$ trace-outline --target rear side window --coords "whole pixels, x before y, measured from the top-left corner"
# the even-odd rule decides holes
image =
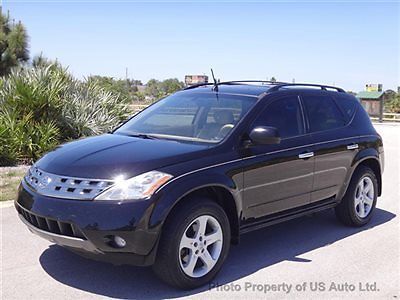
[[[281,138],[286,138],[290,137],[297,136],[304,133],[303,119],[298,97],[296,96],[283,97],[285,98],[278,99],[268,105],[265,109],[257,118],[253,124],[253,127],[260,126],[269,126],[277,128]]]
[[[346,123],[345,117],[339,109],[332,98],[328,96],[320,95],[316,96],[312,95],[308,95],[302,97],[307,113],[311,132],[323,131],[338,128],[344,126]]]
[[[351,97],[347,95],[348,96],[335,97],[336,102],[342,111],[348,119],[351,119],[355,110],[357,102],[357,100],[353,97]]]

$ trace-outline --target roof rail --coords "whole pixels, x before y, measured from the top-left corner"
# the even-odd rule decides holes
[[[217,85],[231,85],[245,83],[259,83],[278,84],[288,84],[285,82],[270,81],[258,80],[237,80],[233,81],[230,81],[218,82]],[[209,85],[213,85],[215,83],[200,83],[198,84],[192,85],[184,88],[184,90],[192,89],[197,87]]]
[[[335,90],[338,92],[346,93],[345,92],[342,88],[332,86],[316,84],[298,83],[281,83],[283,84],[279,84],[271,88],[270,88],[268,92],[272,92],[277,91],[284,87],[297,86],[314,87],[318,87],[322,90],[334,89]]]
[[[221,84],[232,84],[249,83],[260,83],[277,84],[287,84],[287,82],[270,81],[264,80],[237,80],[233,81],[229,81],[219,83]]]
[[[323,90],[333,89],[337,91],[338,92],[345,93],[345,92],[342,88],[326,85],[315,84],[303,83],[297,83],[277,82],[273,81],[253,80],[238,80],[234,81],[227,81],[216,83],[219,85],[231,85],[245,83],[243,84],[250,83],[267,83],[273,85],[268,91],[268,92],[272,92],[277,91],[284,87],[298,86],[311,87],[317,87]],[[201,86],[214,85],[214,83],[201,83],[186,87],[183,89],[186,90],[196,88]]]
[[[187,90],[202,86],[210,85],[214,85],[214,83],[210,83],[206,82],[208,83],[201,83],[188,86],[184,88],[183,89],[183,90]]]

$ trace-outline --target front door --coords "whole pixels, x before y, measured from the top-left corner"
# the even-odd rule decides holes
[[[250,146],[244,158],[244,214],[245,219],[252,218],[257,218],[289,209],[309,204],[313,181],[314,161],[311,137],[305,133],[304,116],[298,95],[291,95],[276,99],[269,103],[256,119],[249,129],[259,126],[272,126],[278,129],[281,139],[281,143],[274,145],[256,145]]]

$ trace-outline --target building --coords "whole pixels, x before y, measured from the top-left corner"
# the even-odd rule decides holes
[[[366,91],[369,92],[382,91],[383,89],[383,85],[381,84],[366,84]]]
[[[204,75],[186,75],[185,78],[185,85],[187,86],[196,85],[194,84],[208,83],[208,76]]]
[[[356,96],[360,101],[363,106],[370,116],[375,117],[379,117],[380,122],[382,120],[383,114],[384,102],[386,98],[386,94],[383,90],[382,84],[366,84],[366,90],[359,92]]]

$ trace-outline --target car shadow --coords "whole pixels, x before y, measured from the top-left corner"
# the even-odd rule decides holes
[[[294,261],[307,264],[310,260],[297,257],[303,254],[321,247],[327,246],[340,240],[358,233],[383,224],[393,219],[397,215],[381,209],[376,209],[373,218],[367,226],[360,228],[345,227],[337,221],[332,210],[317,213],[310,216],[300,218],[246,234],[241,237],[241,243],[237,246],[232,246],[229,256],[222,269],[214,281],[220,284],[226,284],[244,277],[282,261]],[[114,266],[110,264],[86,259],[72,253],[56,245],[52,245],[42,253],[39,260],[42,267],[54,279],[66,285],[85,291],[103,296],[123,299],[140,298],[170,298],[181,297],[196,294],[208,290],[208,286],[189,291],[181,291],[168,286],[156,278],[150,268],[126,266]]]

